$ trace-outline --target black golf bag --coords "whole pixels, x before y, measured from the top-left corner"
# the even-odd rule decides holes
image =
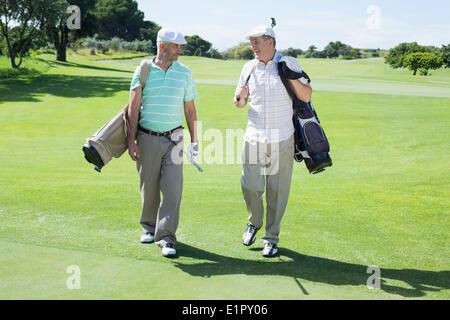
[[[295,146],[294,159],[299,162],[304,161],[310,173],[315,174],[324,171],[326,167],[332,166],[332,161],[329,155],[330,148],[329,143],[321,126],[312,102],[306,103],[298,99],[295,94],[288,79],[299,79],[303,77],[310,81],[308,76],[305,72],[298,73],[291,70],[287,67],[286,62],[279,62],[278,67],[279,75],[282,81],[293,101],[293,105],[294,113],[293,117]]]

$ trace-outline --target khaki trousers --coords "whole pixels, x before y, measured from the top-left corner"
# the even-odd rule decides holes
[[[143,132],[139,130],[137,136],[137,142],[140,159],[137,163],[137,169],[140,176],[140,187],[142,202],[142,209],[140,222],[145,231],[155,234],[155,242],[161,247],[168,243],[176,243],[176,230],[178,226],[183,183],[183,166],[182,162],[183,134],[183,128],[172,133],[171,139],[177,143],[176,147],[165,137],[154,136]]]
[[[261,143],[252,144],[245,142],[244,148],[242,154],[243,166],[243,170],[241,178],[241,186],[248,213],[248,221],[257,228],[261,228],[263,224],[264,208],[262,197],[266,187],[266,202],[267,206],[266,223],[266,232],[262,239],[263,241],[278,244],[279,238],[281,220],[283,216],[288,202],[293,168],[294,140],[293,135],[289,139],[276,143],[267,144]]]

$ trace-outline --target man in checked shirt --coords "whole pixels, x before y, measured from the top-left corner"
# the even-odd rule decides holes
[[[243,165],[243,170],[241,178],[241,186],[248,213],[248,226],[243,235],[243,245],[250,246],[255,242],[256,234],[263,224],[264,208],[262,196],[266,187],[266,232],[262,239],[264,243],[263,257],[272,257],[277,255],[281,220],[288,202],[293,167],[294,145],[293,108],[291,99],[278,75],[277,63],[285,60],[290,69],[297,72],[301,72],[301,68],[297,60],[292,57],[284,57],[275,49],[276,39],[273,29],[265,26],[258,26],[247,35],[256,58],[244,65],[235,94],[234,103],[238,108],[242,108],[249,102],[249,119],[244,137],[244,147],[242,155]],[[311,100],[312,89],[310,85],[299,80],[289,80],[298,98],[306,103]]]

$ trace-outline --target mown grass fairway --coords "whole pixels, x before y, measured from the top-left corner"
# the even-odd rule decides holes
[[[250,249],[241,245],[241,236],[246,227],[247,217],[240,186],[241,164],[201,164],[205,172],[200,173],[190,164],[184,164],[184,187],[176,259],[164,259],[157,245],[140,245],[140,200],[138,177],[134,164],[127,154],[110,162],[100,175],[84,160],[81,147],[86,138],[127,103],[131,75],[141,58],[93,61],[78,55],[71,55],[68,63],[51,63],[47,71],[38,76],[27,75],[0,81],[0,299],[400,299],[407,298],[450,299],[449,209],[450,205],[449,145],[450,69],[434,71],[432,77],[412,76],[410,71],[392,70],[379,59],[351,61],[306,59],[299,62],[312,78],[313,101],[331,144],[334,166],[317,176],[311,176],[303,163],[295,164],[290,199],[281,227],[279,258],[266,259],[261,256],[263,231],[258,232],[258,241]],[[244,61],[223,61],[182,56],[181,61],[192,69],[199,93],[196,103],[198,117],[203,123],[203,131],[216,128],[225,136],[225,129],[245,129],[248,113],[233,106],[232,97]],[[66,269],[72,265],[80,266],[81,290],[68,290]],[[381,267],[381,289],[370,290],[366,285],[369,264]],[[43,55],[42,59],[49,61],[55,56]],[[202,141],[204,150],[212,141]]]

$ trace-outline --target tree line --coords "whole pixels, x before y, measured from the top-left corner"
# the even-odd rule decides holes
[[[395,69],[400,68],[407,68],[413,71],[413,75],[416,75],[418,70],[423,75],[428,75],[429,70],[438,69],[442,67],[450,68],[450,44],[444,45],[440,48],[432,46],[422,46],[413,41],[412,43],[402,43],[391,49],[390,49],[388,54],[385,58],[385,62],[390,65]]]
[[[150,42],[151,51],[156,51],[156,39],[157,33],[161,27],[153,21],[144,21],[144,13],[138,9],[138,3],[134,0],[5,0],[1,0],[0,5],[0,54],[8,56],[14,69],[20,67],[23,58],[30,50],[45,47],[50,43],[54,46],[58,61],[66,61],[66,53],[69,46],[75,46],[89,37],[95,38],[98,46],[106,46],[108,40],[117,38],[126,42],[145,41],[146,51]],[[67,22],[72,15],[66,11],[71,4],[80,7],[80,12],[81,29],[69,30]]]
[[[2,0],[0,4],[0,55],[9,56],[12,68],[19,68],[25,55],[31,50],[55,48],[57,61],[66,61],[67,49],[89,48],[94,55],[97,50],[105,53],[112,49],[152,53],[156,53],[156,36],[161,27],[156,22],[144,20],[144,13],[139,10],[137,0]],[[416,76],[417,71],[426,76],[430,69],[437,69],[443,66],[449,67],[450,45],[444,45],[440,48],[429,46],[421,46],[416,43],[403,43],[391,49],[385,57],[385,62],[396,68],[410,68]],[[318,50],[313,44],[306,50],[291,48],[281,51],[282,54],[295,57],[302,56],[306,58],[326,58],[357,59],[380,56],[382,51],[378,49],[357,49],[339,41],[331,42],[322,50]],[[253,59],[254,55],[248,42],[243,42],[222,52],[214,49],[212,43],[197,35],[185,36],[187,44],[182,47],[182,55],[207,57],[219,59]],[[67,24],[70,14],[66,10],[71,4],[80,7],[81,29],[70,30]]]

